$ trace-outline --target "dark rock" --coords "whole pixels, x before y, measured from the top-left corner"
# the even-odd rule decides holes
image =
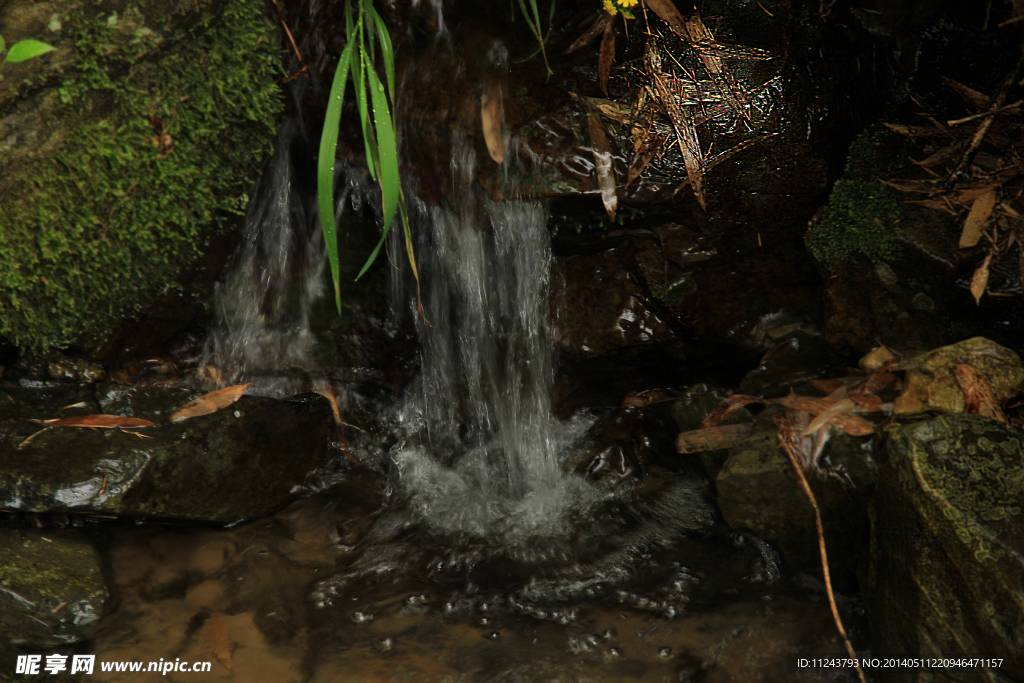
[[[0,530],[0,556],[4,557],[0,570],[0,641],[21,647],[42,648],[70,644],[91,638],[110,598],[104,579],[99,552],[81,532],[73,530],[22,530],[6,528]]]
[[[879,470],[877,494],[873,506],[867,598],[876,652],[880,655],[935,657],[974,656],[1003,658],[999,674],[981,667],[956,668],[956,681],[1021,680],[1024,676],[1024,603],[1021,592],[1024,574],[1019,554],[1024,544],[1024,431],[974,415],[946,415],[933,420],[892,429],[887,439],[888,462]],[[917,670],[896,668],[884,671],[883,681],[919,681]]]
[[[705,384],[698,384],[689,388],[682,397],[673,402],[671,410],[676,425],[681,432],[699,429],[703,420],[728,396],[725,392]],[[707,473],[712,479],[716,478],[729,455],[728,448],[711,451],[704,451],[694,454],[702,462]],[[754,416],[745,408],[741,408],[720,424],[729,425],[749,423],[754,421]],[[684,458],[693,456],[680,455]]]
[[[658,488],[658,483],[669,470],[678,468],[680,462],[675,455],[672,440],[675,434],[674,425],[663,404],[645,408],[629,407],[620,408],[598,422],[592,427],[585,440],[586,445],[568,458],[564,464],[564,468],[607,486],[614,486],[625,480],[640,480],[637,491],[642,494],[649,487]]]
[[[289,402],[248,396],[219,412],[169,425],[166,421],[171,412],[197,395],[184,389],[97,385],[95,392],[85,387],[27,389],[8,387],[3,398],[11,403],[0,420],[0,499],[8,509],[37,512],[50,511],[104,512],[133,517],[175,518],[227,522],[267,515],[284,506],[312,470],[328,461],[328,450],[336,431],[329,403],[319,396]],[[100,413],[146,418],[156,423],[155,427],[127,431],[57,428],[47,430],[23,442],[41,427],[28,420]],[[81,408],[68,407],[78,402],[87,404]]]
[[[738,387],[738,393],[771,398],[785,395],[792,389],[801,385],[806,385],[809,380],[829,376],[832,370],[829,360],[829,351],[819,330],[811,326],[792,323],[774,327],[767,335],[771,340],[780,340],[770,348],[756,368],[748,373]]]
[[[552,284],[549,296],[549,332],[558,351],[576,356],[589,357],[605,354],[624,347],[661,342],[671,338],[671,330],[643,302],[644,297],[641,289],[632,281],[614,249],[591,256],[581,256],[558,259],[553,267]]]
[[[719,507],[726,522],[737,530],[748,530],[778,548],[784,560],[795,569],[821,578],[822,574],[815,520],[812,508],[784,451],[779,448],[775,427],[760,422],[753,434],[733,447],[716,480]],[[809,479],[822,514],[831,575],[835,590],[852,591],[857,587],[856,566],[866,556],[868,536],[867,506],[873,489],[874,475],[860,440],[835,431],[824,451],[832,473],[823,473]]]
[[[877,125],[866,130],[851,147],[849,164],[842,179],[835,185],[828,205],[815,216],[805,241],[821,264],[826,277],[824,336],[838,358],[845,362],[870,350],[880,342],[905,353],[918,352],[970,336],[983,335],[1021,352],[1020,310],[1024,310],[1017,277],[993,270],[988,290],[1001,296],[986,296],[978,306],[969,291],[970,278],[986,252],[982,246],[962,250],[958,245],[962,222],[942,212],[908,202],[918,196],[900,192],[883,184],[879,179],[931,178],[906,160],[928,156],[919,144]]]

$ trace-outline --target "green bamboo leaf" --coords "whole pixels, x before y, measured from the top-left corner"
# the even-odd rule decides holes
[[[37,40],[23,40],[14,44],[7,53],[3,61],[5,63],[12,63],[21,62],[56,49],[52,46]]]
[[[380,177],[379,181],[381,186],[384,218],[384,225],[389,227],[394,218],[400,198],[400,184],[396,136],[386,92],[383,84],[373,69],[369,69],[367,73],[374,112],[375,126],[380,162]]]
[[[395,78],[394,57],[393,48],[387,28],[377,12],[371,5],[370,8],[370,13],[378,33],[385,70],[389,95],[394,101],[395,93]]]
[[[366,74],[368,70],[372,71],[372,62],[368,63],[369,59],[365,49],[362,33],[360,33],[359,65],[353,72],[354,83],[358,111],[362,129],[365,151],[368,169],[373,180],[378,181],[379,156],[371,122],[366,91]]]
[[[322,229],[335,288],[336,304],[340,314],[340,279],[335,220],[333,188],[335,158],[341,111],[355,42],[349,42],[341,54],[330,92],[318,158],[318,196]]]

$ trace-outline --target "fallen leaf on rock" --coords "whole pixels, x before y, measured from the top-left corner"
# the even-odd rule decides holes
[[[63,407],[62,409],[72,409],[83,408],[87,407],[87,403],[83,401]]]
[[[749,434],[752,428],[752,422],[734,425],[693,430],[678,435],[676,443],[677,451],[682,454],[730,448]]]
[[[616,183],[613,166],[611,148],[599,115],[588,102],[588,116],[591,145],[595,162],[595,173],[603,204],[611,220],[614,221],[617,209]]]
[[[976,270],[972,277],[970,285],[970,290],[975,300],[977,305],[980,305],[980,301],[986,290],[990,274],[989,267],[994,252],[990,251]]]
[[[983,375],[975,368],[968,364],[957,364],[954,371],[957,382],[964,394],[966,399],[965,412],[978,414],[1005,423],[1009,422],[994,394],[990,385]]]
[[[606,29],[606,26],[612,22],[614,16],[602,11],[592,25],[563,53],[569,54],[587,45]]]
[[[248,383],[229,387],[208,393],[186,404],[175,411],[169,418],[170,422],[179,422],[184,420],[217,412],[239,400],[244,393]]]
[[[685,30],[685,22],[679,11],[670,0],[644,0],[644,4],[649,8],[660,18],[667,23],[673,31],[685,40],[689,40]]]
[[[57,419],[41,420],[40,423],[52,427],[91,428],[109,428],[127,427],[142,428],[155,426],[153,422],[139,418],[100,414]]]
[[[968,215],[965,221],[959,243],[960,248],[967,248],[975,246],[980,240],[984,228],[988,221],[996,202],[996,189],[989,189],[986,193],[974,200]]]
[[[883,410],[883,402],[881,398],[874,394],[852,394],[847,397],[859,406],[869,411],[874,412]]]

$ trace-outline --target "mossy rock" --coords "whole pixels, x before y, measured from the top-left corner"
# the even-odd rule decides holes
[[[138,518],[171,518],[227,523],[269,515],[286,505],[316,468],[327,464],[329,444],[336,433],[332,412],[326,400],[316,395],[307,400],[282,401],[246,396],[224,410],[175,423],[166,422],[173,411],[197,395],[182,389],[92,385],[86,387],[6,388],[0,391],[0,397],[11,404],[0,419],[0,500],[7,509],[35,512],[59,511],[98,512]],[[25,442],[41,426],[28,420],[100,413],[145,418],[157,424],[153,427],[123,431],[62,428],[45,430]],[[83,401],[85,408],[65,407]]]
[[[959,681],[1021,680],[1024,676],[1024,571],[1021,561],[1024,533],[1024,431],[979,416],[948,415],[891,430],[886,443],[888,461],[880,470],[873,510],[867,603],[869,608],[876,654],[921,657],[981,656],[1002,658],[1001,676],[980,667],[957,668],[950,678]],[[882,681],[933,681],[949,679],[911,669],[886,669]]]
[[[815,519],[811,505],[799,484],[788,457],[778,446],[778,439],[774,426],[761,421],[755,425],[755,433],[734,446],[716,479],[718,503],[725,521],[735,529],[751,532],[778,548],[783,558],[793,569],[822,578],[821,565]],[[866,556],[868,536],[868,501],[873,490],[874,473],[867,460],[860,439],[836,432],[827,444],[824,454],[833,466],[840,466],[848,478],[824,474],[811,477],[810,482],[822,514],[832,579],[836,590],[852,592],[857,590],[856,568]]]
[[[0,335],[22,348],[38,350],[77,343],[95,349],[110,337],[121,317],[138,312],[158,294],[175,285],[176,274],[196,260],[207,240],[243,211],[262,159],[269,154],[282,104],[276,24],[267,17],[263,4],[244,0],[205,0],[194,3],[144,3],[128,0],[47,3],[47,11],[40,14],[38,3],[19,1],[6,3],[0,16],[0,31],[8,42],[30,37],[54,44],[57,50],[34,60],[5,67],[0,85],[0,206]]]
[[[0,530],[0,605],[0,639],[5,644],[38,648],[71,644],[91,637],[110,597],[104,581],[99,552],[83,534],[75,530],[22,530],[6,528]]]
[[[956,379],[955,370],[958,364],[968,364],[980,372],[992,389],[996,399],[1007,399],[1016,394],[1024,384],[1024,367],[1016,353],[985,338],[976,337],[923,354],[917,358],[918,367],[908,372],[903,391],[896,404],[900,412],[909,413],[922,412],[929,410],[948,413],[960,413],[965,411],[966,398]]]

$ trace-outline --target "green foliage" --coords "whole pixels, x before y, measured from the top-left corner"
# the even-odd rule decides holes
[[[219,5],[220,15],[195,22],[186,37],[171,41],[148,29],[140,11],[118,17],[87,16],[82,9],[70,15],[64,25],[72,32],[77,62],[57,91],[56,106],[42,113],[44,129],[60,131],[56,151],[45,150],[11,170],[0,214],[0,333],[23,348],[42,350],[89,338],[100,343],[120,317],[141,309],[197,257],[211,230],[245,209],[245,192],[258,175],[260,160],[269,153],[283,99],[273,80],[279,75],[278,56],[258,5],[242,0],[226,0]],[[152,26],[161,28],[169,13],[156,8]]]
[[[837,258],[847,259],[859,254],[865,255],[873,262],[893,258],[896,249],[893,220],[899,213],[901,206],[893,191],[878,181],[864,180],[852,180],[844,178],[835,184],[827,205],[814,217],[805,241],[816,259],[826,264]]]
[[[22,62],[55,49],[54,47],[42,42],[30,39],[20,41],[12,46],[7,52],[2,61],[0,61],[0,67],[9,62],[11,63]],[[0,35],[0,53],[4,52],[6,43]]]
[[[382,186],[383,235],[356,278],[361,277],[376,258],[399,208],[405,228],[408,255],[415,271],[415,262],[411,245],[411,237],[400,184],[396,135],[388,98],[394,98],[394,55],[389,35],[383,21],[373,7],[372,0],[358,0],[354,20],[351,4],[345,0],[347,42],[338,63],[328,101],[318,160],[318,193],[321,221],[335,288],[336,302],[340,314],[340,290],[336,227],[334,217],[333,175],[340,116],[347,84],[351,75],[361,124],[370,175]],[[388,91],[375,71],[376,50],[378,46],[383,60]]]
[[[527,57],[527,59],[531,58],[539,52],[542,54],[548,76],[553,74],[546,56],[545,44],[550,34],[553,23],[555,8],[555,0],[550,0],[549,14],[548,19],[548,31],[542,33],[540,15],[536,0],[518,0],[521,11],[526,22],[538,43],[538,50]]]

